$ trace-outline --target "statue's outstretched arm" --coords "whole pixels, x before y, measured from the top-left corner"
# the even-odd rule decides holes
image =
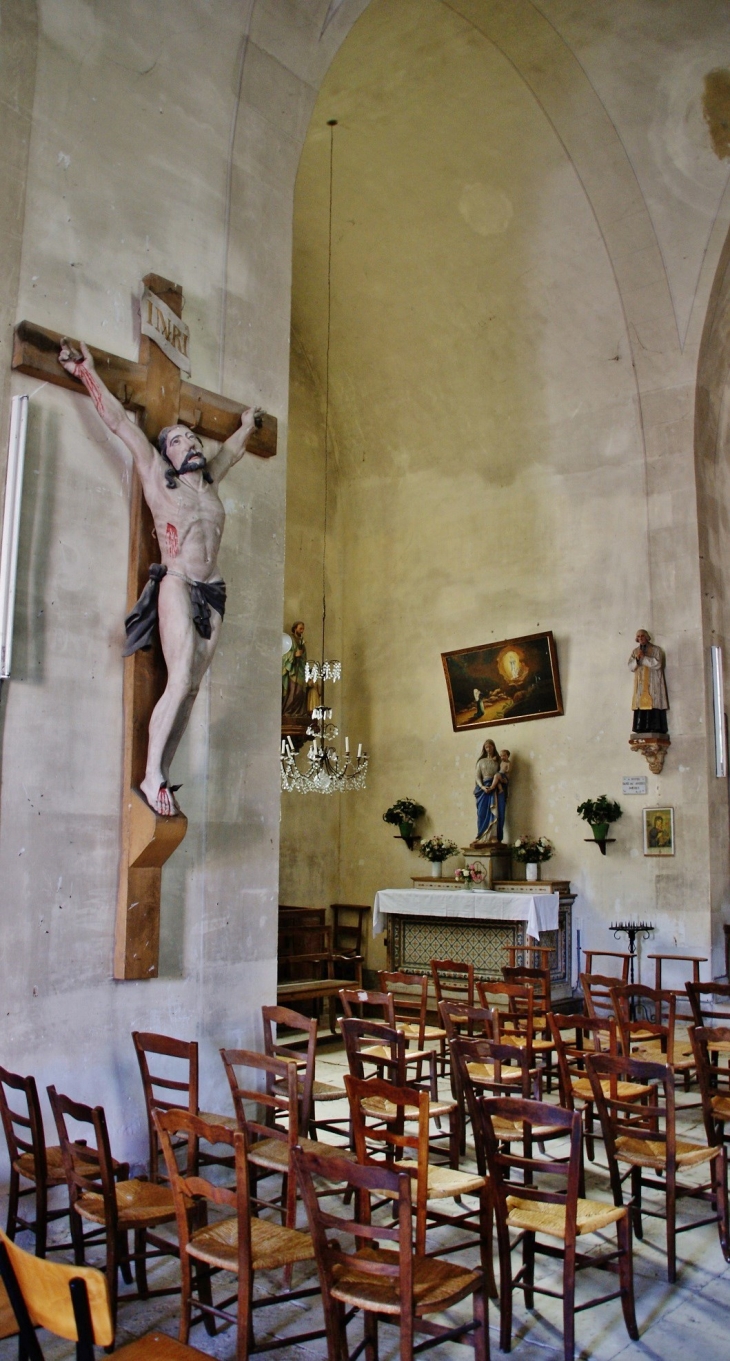
[[[59,354],[59,362],[66,371],[81,381],[89,394],[102,420],[109,430],[120,438],[133,455],[138,471],[143,475],[149,471],[154,459],[154,451],[141,429],[129,420],[123,406],[105,385],[96,370],[93,358],[87,346],[81,342],[82,354],[78,354],[64,338]]]
[[[243,456],[246,451],[246,444],[255,427],[261,423],[262,412],[260,408],[248,408],[243,411],[239,428],[225,441],[217,455],[209,459],[208,470],[215,481],[219,482],[227,473]]]

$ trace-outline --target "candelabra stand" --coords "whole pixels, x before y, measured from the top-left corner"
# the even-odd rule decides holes
[[[610,924],[609,929],[613,931],[614,937],[618,940],[621,934],[626,934],[628,939],[629,953],[629,981],[632,985],[635,981],[634,968],[634,963],[637,956],[637,936],[641,936],[643,940],[648,940],[650,935],[655,929],[653,924],[645,922],[615,922]],[[633,999],[630,1010],[631,1020],[635,1020],[635,1009]]]

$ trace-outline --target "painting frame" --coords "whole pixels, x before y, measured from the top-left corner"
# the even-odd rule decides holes
[[[642,808],[643,850],[644,856],[655,857],[674,856],[676,849],[674,816],[674,807],[666,805]],[[661,828],[657,830],[656,819],[658,815],[664,820]],[[657,844],[660,836],[663,840],[663,844]],[[669,823],[668,840],[667,835],[667,818]]]
[[[525,721],[562,716],[564,712],[556,643],[551,630],[441,653],[450,708],[453,730],[457,732],[508,725]]]

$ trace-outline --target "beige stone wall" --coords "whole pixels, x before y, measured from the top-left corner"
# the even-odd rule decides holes
[[[566,710],[563,718],[515,725],[490,733],[515,753],[507,832],[547,833],[556,843],[555,873],[573,882],[584,946],[614,945],[606,929],[613,916],[648,915],[658,926],[651,948],[709,951],[712,920],[728,884],[727,854],[721,850],[710,876],[711,817],[706,678],[693,443],[695,374],[711,283],[728,224],[727,165],[716,152],[702,106],[704,76],[723,60],[722,17],[712,4],[662,6],[662,24],[645,0],[599,9],[554,2],[373,0],[339,52],[322,85],[302,155],[295,200],[293,326],[315,388],[323,382],[328,118],[336,116],[331,389],[339,464],[344,679],[340,716],[373,753],[367,792],[341,798],[340,899],[365,902],[383,885],[405,885],[424,865],[393,840],[380,815],[395,798],[410,794],[429,808],[424,828],[467,842],[474,833],[473,768],[480,736],[452,732],[440,658],[441,651],[550,628],[557,640]],[[661,779],[628,749],[631,685],[627,662],[639,626],[648,627],[667,654],[672,747]],[[605,791],[625,807],[606,859],[586,843],[576,804]],[[657,802],[676,809],[677,855],[664,862],[643,858],[640,808]],[[289,498],[308,472],[297,451],[313,438],[303,405],[293,408]],[[312,806],[292,812],[285,799],[281,834],[290,858],[319,815]],[[621,777],[649,773],[649,798],[622,797]],[[288,525],[287,542],[302,574],[307,570]],[[370,964],[383,960],[382,942],[372,943]]]
[[[2,693],[2,793],[0,805],[2,916],[0,1059],[3,1065],[107,1108],[115,1154],[136,1161],[145,1156],[141,1093],[129,1031],[138,1027],[201,1040],[202,1103],[228,1102],[217,1048],[257,1040],[259,1005],[274,998],[279,814],[278,737],[290,311],[292,193],[299,153],[322,72],[364,2],[291,4],[286,0],[167,0],[147,5],[134,0],[41,0],[36,10],[29,0],[8,0],[2,7],[2,157],[4,169],[0,336],[4,361],[0,426],[5,449],[9,390],[32,394],[19,567],[14,672]],[[175,766],[190,833],[164,873],[161,978],[145,984],[114,983],[111,975],[121,789],[122,620],[126,590],[129,468],[86,401],[8,371],[11,328],[22,316],[132,358],[139,342],[134,302],[142,276],[152,270],[184,284],[194,380],[237,399],[258,402],[279,417],[280,447],[272,463],[248,459],[231,473],[223,491],[228,517],[220,564],[230,595],[222,641]]]

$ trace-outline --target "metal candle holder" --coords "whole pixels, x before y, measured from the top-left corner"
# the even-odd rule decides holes
[[[618,940],[621,934],[626,934],[628,938],[629,952],[629,965],[630,983],[634,984],[634,964],[637,954],[636,942],[638,934],[646,941],[655,929],[653,924],[646,922],[615,922],[610,924],[610,929]]]

